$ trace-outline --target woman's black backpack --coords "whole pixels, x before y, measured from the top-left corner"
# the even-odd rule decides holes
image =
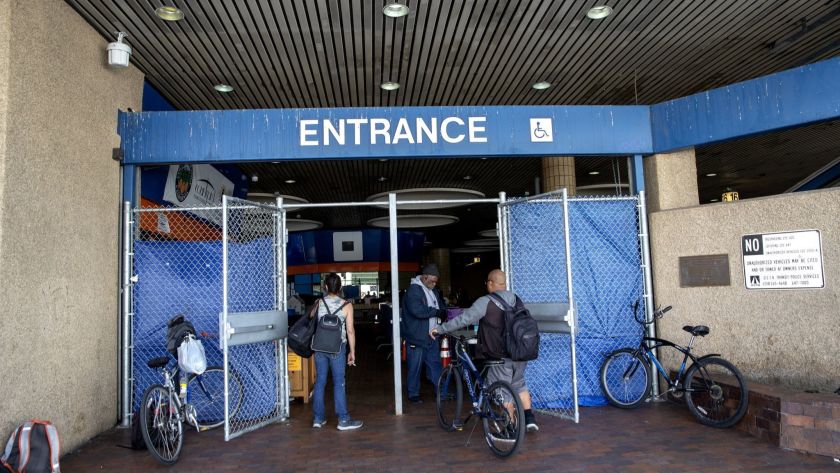
[[[332,312],[318,318],[314,336],[312,339],[311,349],[314,351],[335,354],[340,352],[342,341],[342,331],[343,321],[338,315],[341,311],[348,303],[346,300],[339,308]],[[325,307],[329,310],[326,302],[322,299]]]

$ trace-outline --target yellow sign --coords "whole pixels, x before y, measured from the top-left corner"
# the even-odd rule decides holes
[[[729,201],[735,201],[739,200],[739,197],[738,192],[734,191],[730,191],[732,192],[724,192],[722,195],[722,201],[726,202]]]
[[[288,353],[288,371],[301,371],[302,367],[302,361],[301,357],[293,353]]]

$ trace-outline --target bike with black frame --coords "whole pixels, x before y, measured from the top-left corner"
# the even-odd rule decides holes
[[[507,457],[513,454],[522,442],[525,434],[524,412],[518,396],[513,390],[510,384],[504,381],[497,381],[487,386],[485,372],[490,366],[504,363],[504,360],[487,360],[480,371],[466,350],[467,337],[451,335],[454,340],[455,355],[449,365],[443,368],[436,386],[436,407],[439,425],[447,431],[461,430],[472,418],[481,419],[486,443],[492,452],[499,457]],[[469,404],[465,404],[464,394],[464,384],[469,398]],[[461,421],[462,411],[469,412],[467,418]],[[473,425],[473,431],[478,424]]]
[[[663,339],[645,336],[637,348],[623,348],[610,353],[602,365],[599,378],[602,389],[611,405],[626,409],[634,408],[651,399],[650,395],[654,373],[653,366],[663,377],[668,386],[658,397],[670,395],[678,399],[684,398],[689,410],[701,424],[724,429],[733,426],[745,415],[748,405],[748,387],[743,375],[732,363],[720,357],[720,354],[708,354],[697,358],[691,351],[697,336],[704,337],[710,333],[710,329],[704,325],[686,326],[682,328],[691,335],[688,346],[684,347]],[[675,350],[683,355],[679,369],[672,377],[657,357],[657,350]],[[656,311],[650,321],[643,320],[638,313],[639,301],[632,305],[635,320],[644,327],[653,323],[671,309],[671,305]],[[692,363],[686,368],[689,359]]]

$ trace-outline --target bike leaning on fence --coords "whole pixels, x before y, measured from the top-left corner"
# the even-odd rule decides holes
[[[454,340],[455,355],[449,365],[443,368],[436,387],[436,407],[439,424],[446,431],[460,430],[473,417],[481,419],[486,443],[494,454],[501,457],[508,457],[514,453],[523,440],[525,431],[524,414],[518,395],[507,382],[497,381],[487,386],[483,374],[489,366],[504,363],[501,359],[488,361],[480,372],[466,351],[466,338],[462,336],[451,336]],[[464,406],[464,383],[472,405]],[[470,415],[461,422],[462,411],[465,406]]]
[[[748,390],[746,381],[738,369],[718,354],[709,354],[699,357],[691,353],[696,337],[709,335],[710,330],[706,325],[693,326],[684,326],[683,330],[691,334],[688,346],[684,347],[663,339],[644,336],[638,348],[622,348],[608,355],[600,370],[600,384],[609,403],[616,407],[628,409],[637,407],[649,399],[654,373],[652,366],[662,375],[668,388],[658,396],[670,395],[678,399],[684,397],[689,410],[701,424],[724,429],[733,426],[745,415],[748,405]],[[657,350],[675,350],[683,354],[682,361],[678,371],[672,377],[664,367],[657,356]],[[649,325],[669,311],[671,306],[656,310],[649,321],[642,320],[638,312],[639,300],[633,305],[634,319],[643,326]],[[689,359],[692,363],[685,369]]]
[[[149,386],[143,395],[139,414],[141,431],[148,450],[155,459],[164,464],[171,465],[178,461],[183,442],[183,422],[190,424],[199,432],[223,425],[225,418],[225,389],[224,368],[220,366],[210,366],[201,374],[188,374],[181,371],[176,363],[173,367],[168,367],[173,357],[163,356],[146,361],[151,369],[160,369],[163,383]],[[230,382],[228,391],[231,417],[235,417],[242,405],[244,394],[244,387],[238,373],[229,370]],[[182,376],[187,376],[187,383],[183,388],[176,385]]]

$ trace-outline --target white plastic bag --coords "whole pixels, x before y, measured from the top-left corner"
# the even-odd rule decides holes
[[[188,335],[178,348],[178,361],[180,369],[186,373],[194,373],[200,375],[206,370],[207,365],[205,353],[202,343],[192,335]]]

